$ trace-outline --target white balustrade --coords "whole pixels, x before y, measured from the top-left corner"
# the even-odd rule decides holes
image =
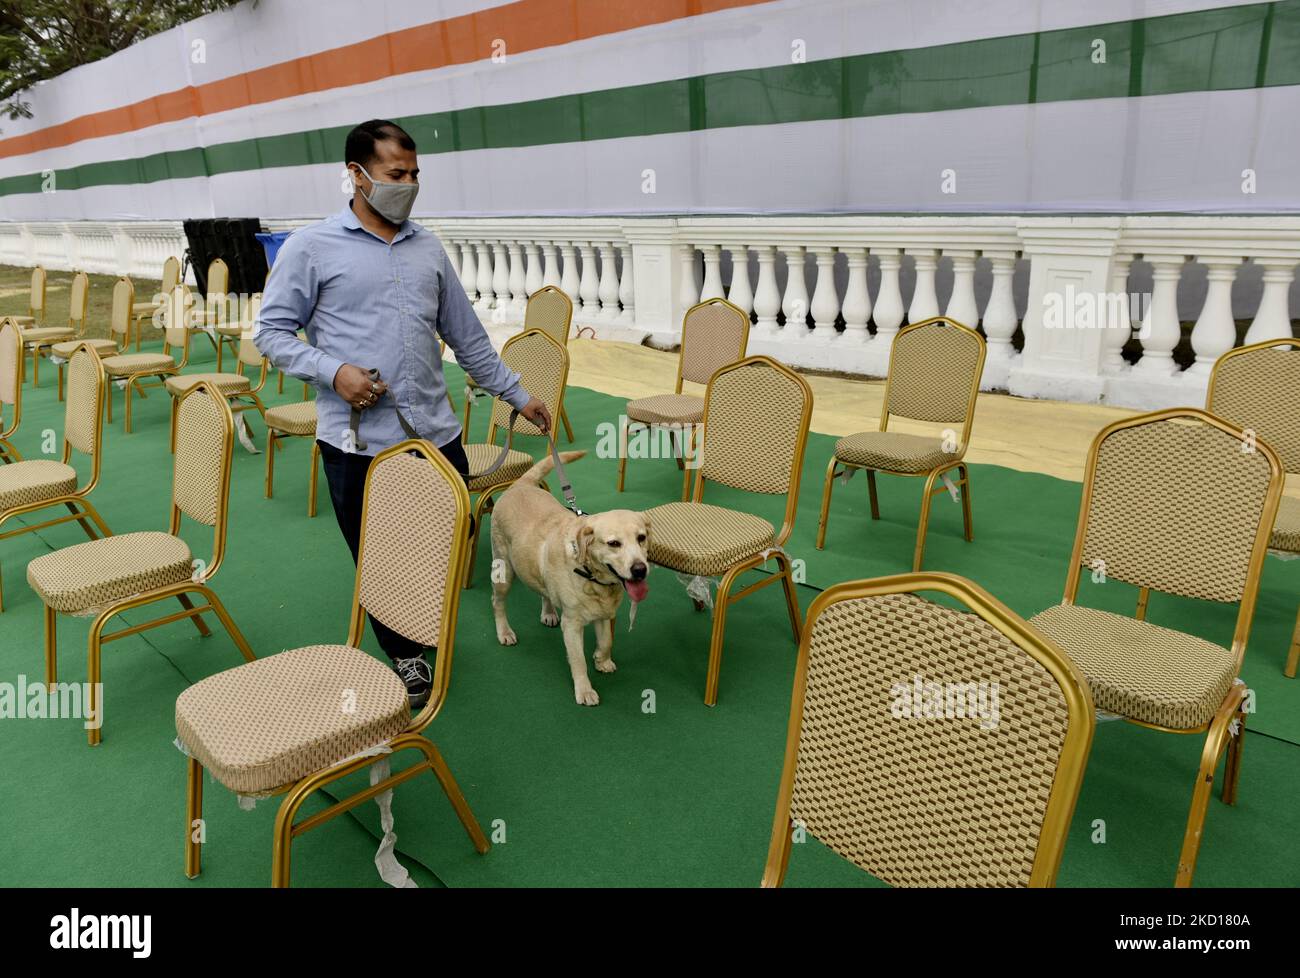
[[[935,272],[940,261],[952,263],[952,291],[942,311],[962,323],[981,326],[988,343],[984,385],[1022,395],[1098,401],[1139,408],[1202,403],[1209,372],[1216,358],[1237,343],[1237,322],[1250,322],[1245,340],[1253,342],[1292,335],[1290,294],[1300,255],[1300,217],[1040,217],[1036,216],[910,217],[859,216],[461,218],[423,222],[442,237],[460,283],[484,321],[517,329],[527,297],[544,285],[557,285],[575,301],[575,319],[601,337],[671,348],[679,341],[681,314],[703,298],[723,296],[756,319],[749,349],[800,367],[884,376],[892,339],[902,325],[940,314]],[[179,221],[0,222],[0,263],[157,278],[168,255],[183,256],[187,241]],[[1152,295],[1135,298],[1145,314],[1130,316],[1129,274],[1137,255],[1152,269]],[[1181,276],[1199,272],[1205,266],[1203,301],[1197,284],[1179,294]],[[267,221],[270,231],[294,231],[308,220]],[[1122,357],[1126,347],[1140,352],[1132,369]],[[879,286],[871,293],[871,264],[879,271]],[[785,291],[780,288],[778,262],[786,263]],[[1012,345],[1019,331],[1025,337],[1023,354]],[[1189,325],[1191,352],[1179,343]],[[836,277],[840,254],[848,277]],[[1018,261],[1030,274],[1017,280]],[[977,296],[989,295],[982,311]]]

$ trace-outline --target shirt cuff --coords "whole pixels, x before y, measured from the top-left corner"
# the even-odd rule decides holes
[[[317,382],[319,387],[326,390],[333,390],[334,379],[339,369],[343,366],[343,362],[329,355],[322,355],[317,362],[316,369]]]
[[[520,383],[516,382],[511,389],[500,395],[513,409],[520,410],[532,400],[532,396],[523,387]]]

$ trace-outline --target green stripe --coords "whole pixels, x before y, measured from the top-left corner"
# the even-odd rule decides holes
[[[1300,0],[1263,3],[764,68],[747,69],[515,103],[476,107],[399,119],[426,154],[519,147],[718,129],[1048,102],[1255,88],[1300,84]],[[56,171],[57,189],[74,189],[246,171],[272,167],[341,162],[346,126],[231,142],[139,158],[87,164]],[[41,173],[0,179],[0,195],[41,192]],[[1093,62],[1094,41],[1105,41],[1105,63]]]

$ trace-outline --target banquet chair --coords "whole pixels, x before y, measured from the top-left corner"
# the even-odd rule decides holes
[[[2,317],[0,321],[0,464],[21,461],[22,455],[11,440],[20,425],[22,418],[22,382],[23,354],[20,328],[11,317]],[[10,416],[5,420],[6,413]]]
[[[1082,502],[1062,603],[1033,616],[1031,624],[1062,648],[1086,677],[1098,710],[1146,728],[1175,734],[1206,735],[1175,878],[1177,887],[1191,886],[1217,762],[1227,752],[1222,794],[1225,804],[1235,804],[1246,718],[1247,690],[1239,678],[1257,596],[1260,574],[1282,487],[1282,467],[1276,452],[1262,441],[1255,443],[1239,428],[1195,408],[1178,408],[1126,418],[1103,428],[1091,445],[1085,471]],[[1146,621],[1150,591],[1238,606],[1231,647]],[[1084,565],[1098,582],[1120,581],[1138,588],[1135,617],[1075,604]]]
[[[111,532],[88,497],[99,483],[102,458],[102,404],[105,393],[106,379],[98,357],[88,344],[82,344],[73,353],[68,365],[72,379],[65,409],[64,438],[61,462],[48,459],[19,460],[0,468],[0,528],[9,520],[56,506],[66,507],[68,513],[37,523],[27,523],[0,535],[0,540],[74,521],[78,522],[91,540],[109,536]],[[79,474],[71,465],[74,451],[90,458],[90,471],[84,485],[79,485]],[[4,610],[2,577],[0,579],[0,613]],[[8,335],[1,335],[0,347],[13,342]],[[14,327],[4,323],[0,331],[9,335]],[[0,369],[4,369],[7,357],[0,349]],[[14,371],[11,365],[8,372],[12,378]]]
[[[125,403],[125,433],[131,433],[133,392],[147,398],[146,387],[162,388],[167,378],[177,374],[189,363],[191,329],[189,324],[191,296],[183,284],[173,289],[163,313],[164,333],[164,345],[162,353],[123,353],[103,359],[104,367],[111,381],[123,382]],[[110,386],[106,400],[107,418],[112,423],[112,390]],[[157,378],[157,383],[144,384],[145,378]],[[182,353],[178,361],[174,353],[178,348]]]
[[[693,306],[684,314],[675,390],[674,394],[660,394],[628,402],[620,423],[618,491],[624,491],[629,437],[635,429],[646,429],[648,437],[656,430],[666,430],[674,441],[679,467],[684,470],[682,500],[688,500],[696,433],[703,416],[704,398],[683,392],[684,381],[706,385],[718,368],[745,358],[750,328],[750,319],[743,310],[721,298],[713,298]]]
[[[798,651],[785,756],[762,886],[782,885],[794,844],[805,832],[860,869],[894,887],[1045,887],[1054,885],[1090,751],[1095,722],[1087,681],[1063,651],[976,583],[954,575],[929,572],[836,584],[819,594],[810,607]],[[921,596],[934,591],[951,603],[940,603]]]
[[[1231,350],[1217,360],[1211,372],[1206,409],[1262,439],[1279,454],[1285,475],[1300,477],[1300,404],[1295,400],[1300,387],[1300,339],[1267,340]],[[1288,557],[1300,555],[1300,498],[1283,494],[1280,500],[1269,543],[1270,549]],[[1294,679],[1300,660],[1300,616],[1299,612],[1283,673]]]
[[[175,715],[178,741],[188,755],[185,873],[191,880],[201,873],[201,835],[204,770],[227,788],[244,796],[283,796],[276,816],[272,852],[272,886],[289,886],[292,843],[299,835],[429,770],[436,776],[478,853],[486,853],[490,845],[436,745],[422,734],[446,703],[466,547],[470,500],[461,477],[434,446],[423,440],[407,440],[377,455],[368,471],[349,631],[344,645],[317,644],[281,652],[201,680],[178,696]],[[414,642],[436,648],[431,697],[418,714],[412,718],[406,689],[389,665],[360,649],[367,613]],[[371,768],[371,785],[297,822],[299,808],[314,792],[365,768]],[[393,775],[388,758],[407,749],[421,754],[419,762]]]
[[[879,430],[854,434],[838,440],[827,468],[822,497],[816,547],[824,547],[832,490],[835,479],[864,469],[867,477],[872,520],[880,520],[876,483],[876,472],[925,479],[912,568],[916,572],[922,565],[933,495],[947,491],[961,495],[965,540],[973,539],[969,470],[965,460],[986,353],[986,342],[976,331],[943,316],[915,323],[899,331],[893,339]],[[891,417],[948,425],[938,436],[910,434],[887,430]],[[955,468],[959,476],[955,482],[946,474]]]
[[[22,330],[24,348],[32,353],[33,387],[39,386],[39,362],[57,342],[72,340],[85,333],[89,294],[89,277],[83,270],[73,273],[70,286],[68,326],[54,326],[26,328]]]
[[[652,527],[648,555],[651,563],[694,578],[721,577],[713,603],[713,618],[704,701],[712,707],[716,702],[728,606],[749,594],[777,581],[782,583],[795,642],[800,640],[800,624],[790,556],[782,549],[794,527],[801,472],[813,405],[813,394],[807,382],[795,372],[765,356],[753,356],[719,368],[707,383],[703,414],[702,463],[695,473],[693,499],[652,507],[645,514]],[[745,511],[704,503],[704,485],[710,481],[749,493],[785,496],[784,519],[779,530],[764,518]],[[731,594],[740,575],[764,565],[770,557],[776,560],[778,571]]]
[[[110,316],[110,336],[106,338],[86,338],[83,331],[79,338],[55,343],[51,348],[51,359],[58,362],[58,400],[63,401],[64,375],[64,366],[78,346],[83,343],[91,347],[101,359],[115,355],[125,350],[131,321],[134,297],[134,287],[129,277],[118,278],[114,286]]]
[[[102,646],[110,642],[188,617],[203,637],[211,634],[201,615],[213,611],[245,659],[252,662],[254,654],[210,584],[224,561],[233,448],[233,419],[226,398],[201,381],[182,397],[178,408],[177,449],[174,457],[169,529],[167,533],[147,531],[115,535],[58,550],[30,562],[27,571],[28,582],[44,603],[46,682],[52,686],[57,680],[57,615],[94,616],[88,639],[88,676],[90,713],[102,712],[100,701]],[[180,601],[182,611],[105,633],[104,628],[120,614],[172,598]],[[182,515],[213,529],[213,547],[210,560],[195,559],[188,544],[179,536]],[[87,728],[89,745],[100,744],[103,725]],[[188,595],[199,594],[208,603],[195,607]]]

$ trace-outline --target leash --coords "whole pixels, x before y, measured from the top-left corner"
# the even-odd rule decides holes
[[[547,438],[554,469],[561,483],[561,489],[567,508],[580,517],[586,514],[577,506],[576,497],[553,438]],[[505,444],[494,461],[483,471],[469,474],[469,480],[482,478],[498,471],[505,463],[511,451],[515,422],[519,416],[519,410],[512,408],[507,427],[507,436]],[[349,424],[354,448],[362,452],[368,447],[360,438],[359,430],[362,411],[352,406]],[[405,433],[409,438],[420,439],[419,435],[399,410],[396,415]],[[372,383],[377,383],[382,379],[379,371],[373,367],[366,371]]]

